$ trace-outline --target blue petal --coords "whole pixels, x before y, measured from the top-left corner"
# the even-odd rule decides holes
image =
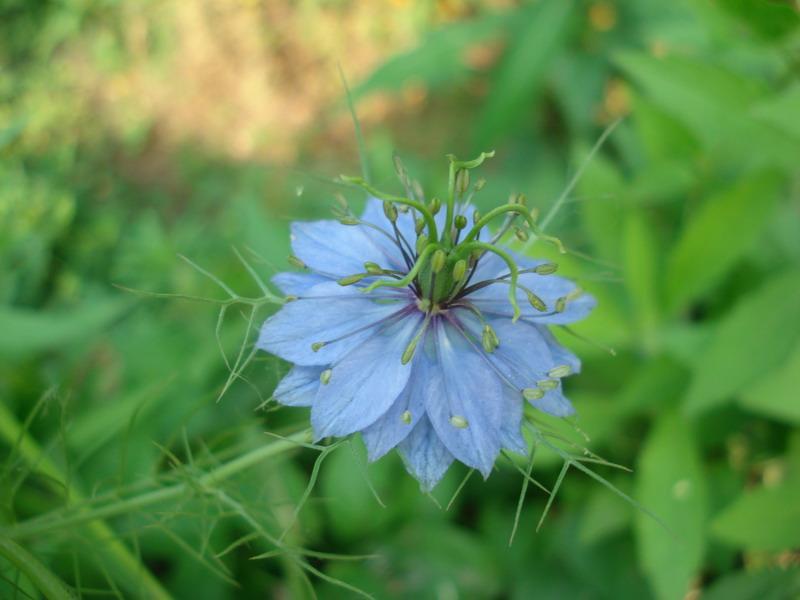
[[[547,344],[555,363],[559,365],[568,365],[571,369],[571,374],[578,374],[581,370],[581,361],[577,356],[561,345],[555,337],[546,326],[540,325],[535,326]]]
[[[408,269],[398,246],[390,237],[394,238],[394,231],[391,223],[384,214],[382,201],[374,198],[369,198],[361,217],[365,222],[382,229],[389,237],[367,225],[362,225],[358,228],[376,245],[380,248],[385,260],[377,264],[400,270]],[[411,211],[398,214],[397,225],[399,232],[413,249],[416,241],[415,222]]]
[[[329,220],[323,220],[312,222],[294,222],[291,226],[291,241],[294,254],[313,270],[321,274],[336,278],[363,272],[365,261],[381,263],[385,257],[379,248],[366,236],[359,227],[343,225],[337,221]]]
[[[523,402],[518,391],[504,385],[501,401],[503,406],[503,420],[501,425],[500,434],[501,443],[502,447],[510,450],[519,454],[527,454],[528,451],[526,442],[522,434],[521,427],[523,415]]]
[[[257,347],[277,355],[290,362],[307,366],[333,364],[375,333],[375,328],[369,326],[392,315],[403,308],[409,301],[407,297],[378,291],[368,296],[352,286],[343,287],[334,282],[325,282],[310,288],[303,298],[286,304],[262,326]],[[313,343],[330,341],[353,332],[358,332],[325,346],[314,352],[311,347]],[[397,301],[385,300],[398,297]],[[380,303],[375,299],[384,299]]]
[[[344,436],[363,429],[372,424],[389,409],[406,386],[411,370],[411,364],[402,364],[400,357],[423,320],[421,313],[417,312],[406,317],[399,322],[378,332],[333,366],[329,383],[320,387],[312,406],[311,421],[317,439],[329,436]]]
[[[560,385],[555,389],[547,391],[543,398],[536,400],[530,402],[534,407],[542,411],[557,417],[567,417],[575,414],[575,409],[569,400],[564,396]]]
[[[320,385],[320,376],[324,367],[310,367],[294,366],[290,371],[280,382],[275,390],[273,395],[276,400],[283,405],[291,406],[310,407]]]
[[[501,427],[503,420],[502,384],[491,367],[452,325],[441,322],[436,325],[436,348],[439,367],[431,374],[426,399],[426,409],[435,430],[449,451],[459,460],[469,466],[479,469],[486,478],[490,474],[496,457],[502,445]],[[450,420],[454,418],[466,420],[466,427],[458,427]]]
[[[412,430],[417,422],[423,417],[424,413],[426,387],[430,372],[434,367],[429,359],[420,349],[413,361],[412,371],[407,385],[386,413],[374,423],[362,431],[362,437],[367,448],[369,460],[374,461],[387,453],[404,439]],[[403,415],[408,411],[407,422],[403,419]]]
[[[454,459],[452,455],[440,440],[428,417],[424,414],[410,433],[398,447],[399,452],[409,473],[419,481],[423,490],[427,492],[432,490],[444,475]]]
[[[304,294],[317,284],[327,281],[327,278],[312,273],[282,272],[272,277],[271,281],[285,294],[299,296]]]

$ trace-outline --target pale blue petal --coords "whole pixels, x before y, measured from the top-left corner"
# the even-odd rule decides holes
[[[399,452],[409,473],[420,482],[422,489],[426,492],[431,491],[442,478],[453,461],[454,457],[440,440],[428,417],[424,415],[414,427],[408,436],[402,441],[398,447]]]
[[[316,395],[317,391],[320,386],[320,376],[324,368],[316,366],[310,367],[294,366],[284,378],[280,382],[274,392],[273,397],[280,403],[287,406],[310,407]]]
[[[288,361],[305,366],[330,364],[340,359],[375,333],[371,325],[389,317],[403,308],[410,301],[404,296],[394,296],[403,299],[395,301],[386,301],[392,294],[378,291],[370,295],[365,295],[353,286],[343,287],[334,282],[325,282],[310,288],[302,299],[286,303],[278,312],[267,320],[262,327],[256,347],[268,351]],[[359,332],[325,346],[315,352],[311,348],[313,343],[330,341],[355,331]]]
[[[364,272],[364,262],[369,261],[380,263],[383,257],[379,249],[364,235],[359,227],[343,225],[331,219],[311,222],[294,222],[291,226],[291,243],[294,254],[313,270],[321,274],[338,277]]]
[[[500,435],[502,447],[520,454],[527,454],[528,450],[521,428],[523,415],[523,400],[518,391],[505,385],[500,400],[503,406],[503,420],[501,424]]]
[[[568,365],[571,369],[571,374],[578,374],[581,370],[581,362],[579,358],[559,343],[555,337],[546,326],[540,325],[535,326],[547,344],[555,363],[559,365]]]
[[[458,460],[481,471],[484,477],[488,477],[502,444],[500,432],[503,420],[502,384],[489,364],[475,351],[452,325],[439,323],[436,328],[436,348],[439,368],[431,374],[426,400],[426,410],[437,433],[447,448]],[[452,417],[466,420],[467,427],[458,427],[453,424]]]
[[[394,238],[394,230],[391,223],[384,214],[382,201],[374,198],[369,198],[361,217],[365,222],[382,229],[389,237],[367,225],[362,225],[358,228],[379,248],[384,258],[380,261],[375,261],[382,266],[400,270],[408,270],[398,245],[390,238]],[[414,218],[410,211],[406,213],[398,213],[397,225],[399,232],[412,249],[415,247],[416,238]]]
[[[271,281],[280,291],[286,295],[300,296],[306,293],[315,285],[328,281],[329,279],[313,273],[281,272],[272,277]]]
[[[426,384],[431,370],[434,366],[422,350],[419,350],[412,363],[412,368],[408,383],[387,412],[371,425],[362,431],[362,437],[367,448],[369,461],[377,460],[400,443],[412,430],[416,424],[424,414]],[[408,411],[407,419],[404,421],[404,415]]]
[[[534,407],[542,411],[557,417],[567,417],[575,414],[575,409],[569,400],[564,396],[560,385],[555,389],[547,391],[542,399],[534,400],[530,402]]]
[[[329,436],[344,436],[361,430],[372,424],[389,409],[406,386],[411,370],[411,364],[402,364],[400,357],[423,320],[421,313],[415,312],[395,324],[380,331],[360,345],[331,368],[330,382],[320,387],[312,406],[311,421],[317,439]]]

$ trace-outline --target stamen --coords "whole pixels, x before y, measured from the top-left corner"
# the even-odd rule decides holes
[[[293,266],[297,268],[304,269],[308,266],[299,258],[294,255],[289,255],[286,260]]]
[[[332,369],[329,368],[321,372],[320,376],[320,380],[321,384],[326,385],[328,384],[331,378],[332,374]]]
[[[431,267],[434,273],[438,273],[441,271],[445,264],[447,256],[443,250],[439,249],[435,251],[431,260]]]
[[[533,401],[538,400],[544,397],[545,391],[539,388],[526,388],[522,390],[522,392],[524,398],[529,401]]]
[[[483,329],[482,336],[482,345],[484,349],[488,354],[494,352],[499,345],[499,339],[494,331],[489,324],[485,324]]]
[[[537,387],[543,390],[552,390],[557,388],[559,382],[555,380],[551,379],[546,379],[537,381]]]
[[[352,285],[359,282],[370,275],[370,273],[362,273],[358,274],[355,274],[341,278],[336,282],[341,286],[347,286]]]
[[[467,264],[465,260],[461,259],[456,262],[453,268],[452,275],[453,273],[453,278],[456,283],[460,283],[464,276],[466,271]]]
[[[406,425],[410,425],[412,422],[412,413],[407,410],[402,413],[401,418],[401,419]]]
[[[568,376],[572,373],[572,368],[568,365],[560,365],[547,372],[548,377],[558,379]]]

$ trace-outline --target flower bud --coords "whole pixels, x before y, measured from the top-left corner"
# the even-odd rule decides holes
[[[456,228],[460,230],[465,228],[467,226],[468,222],[466,217],[462,215],[457,215],[454,220],[454,224]]]

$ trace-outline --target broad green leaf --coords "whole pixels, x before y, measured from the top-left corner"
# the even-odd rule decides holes
[[[572,11],[572,2],[568,0],[540,0],[529,10],[522,10],[518,16],[524,27],[510,39],[510,45],[497,72],[483,111],[477,124],[476,140],[478,148],[486,147],[513,128],[538,93],[544,77],[553,64],[553,57],[562,45]]]
[[[656,424],[645,444],[638,467],[637,499],[666,523],[669,531],[643,513],[636,515],[636,529],[640,563],[651,584],[657,598],[673,600],[684,596],[692,579],[701,565],[705,549],[706,505],[706,488],[700,460],[689,424],[676,414],[664,414]]]
[[[772,567],[753,572],[739,572],[728,575],[715,582],[710,588],[702,593],[703,600],[785,600],[800,597],[800,568],[790,567],[785,570],[781,567]]]
[[[732,188],[724,191],[706,201],[697,212],[687,218],[687,225],[669,258],[666,276],[669,306],[677,310],[712,289],[720,280],[750,248],[770,218],[777,200],[779,187],[777,178],[768,174],[759,174],[746,179]]]
[[[0,352],[0,356],[7,356],[16,358],[43,351],[60,349],[67,345],[96,335],[122,314],[130,305],[130,301],[123,299],[102,299],[86,303],[70,310],[56,311],[39,311],[5,306],[0,308]]]
[[[721,319],[708,344],[696,357],[693,363],[694,375],[685,403],[685,411],[695,413],[718,405],[777,368],[786,360],[800,336],[800,272],[791,271],[775,277],[745,297]]]
[[[739,400],[740,404],[746,408],[764,415],[782,420],[792,424],[800,425],[800,346],[798,346],[784,364],[768,374],[752,386],[744,390]]]
[[[730,160],[740,164],[767,166],[782,165],[788,168],[794,167],[798,144],[780,128],[748,117],[750,109],[764,98],[766,90],[755,78],[748,78],[718,66],[692,59],[674,56],[659,59],[642,53],[624,52],[617,56],[616,61],[645,91],[648,97],[680,121],[703,141],[705,147],[713,153],[716,159]]]
[[[721,539],[731,544],[753,550],[779,551],[794,548],[800,545],[800,481],[795,480],[786,482],[774,488],[762,488],[744,493],[730,506],[725,509],[712,523],[712,532]]]
[[[780,127],[797,138],[800,139],[800,103],[800,83],[797,83],[783,92],[769,98],[753,107],[752,112],[754,117],[776,127]]]

